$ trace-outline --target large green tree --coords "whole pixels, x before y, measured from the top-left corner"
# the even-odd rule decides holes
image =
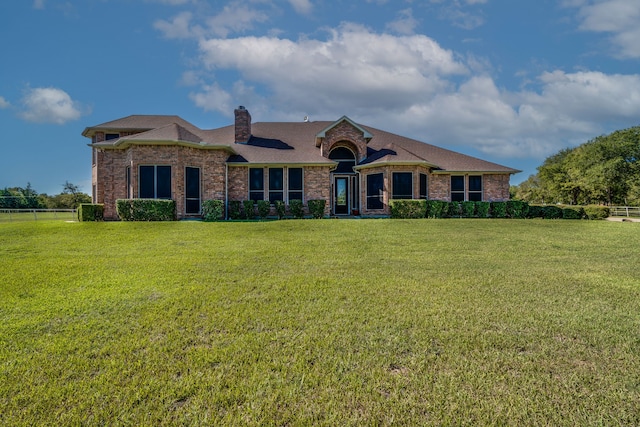
[[[538,174],[531,177],[516,188],[514,192],[517,197],[533,203],[545,202],[550,203],[585,204],[640,204],[640,126],[617,131],[609,135],[597,137],[577,147],[565,149],[547,158],[538,169]]]

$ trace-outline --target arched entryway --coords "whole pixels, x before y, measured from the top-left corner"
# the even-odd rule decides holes
[[[353,168],[356,164],[356,157],[353,151],[346,146],[338,146],[329,153],[329,159],[336,161],[338,165],[332,173],[332,213],[335,215],[351,215],[359,212],[358,184],[357,175]]]

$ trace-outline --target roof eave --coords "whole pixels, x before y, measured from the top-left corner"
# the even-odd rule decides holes
[[[234,154],[237,154],[233,148],[229,145],[217,145],[207,144],[203,142],[196,143],[196,142],[176,140],[159,141],[155,140],[133,140],[121,139],[113,144],[94,143],[86,145],[95,148],[106,149],[110,149],[114,150],[127,148],[132,145],[149,146],[181,146],[209,150],[226,150]]]

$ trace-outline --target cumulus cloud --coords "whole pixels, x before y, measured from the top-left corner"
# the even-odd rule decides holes
[[[4,97],[0,96],[0,109],[5,109],[10,107],[10,104]]]
[[[239,76],[232,85],[208,81],[202,73],[191,98],[201,108],[230,115],[235,105],[247,105],[258,120],[297,120],[307,114],[316,119],[331,119],[343,113],[362,123],[447,147],[468,147],[500,158],[534,157],[542,159],[560,149],[568,141],[585,140],[605,131],[604,124],[628,123],[640,116],[640,75],[612,75],[591,71],[568,73],[557,69],[542,73],[533,79],[525,89],[511,90],[498,86],[490,74],[491,66],[480,67],[473,57],[461,57],[424,35],[396,35],[374,32],[363,26],[348,23],[329,31],[325,39],[302,38],[295,40],[272,37],[250,37],[201,39],[199,46],[202,64],[209,72],[220,70],[237,72]]]
[[[173,17],[171,21],[159,20],[153,23],[154,28],[162,32],[166,38],[173,39],[180,39],[192,37],[197,34],[197,30],[191,28],[190,26],[193,13],[185,11],[180,13]]]
[[[231,39],[210,39],[199,42],[204,64],[211,69],[237,69],[247,80],[267,85],[276,97],[285,102],[304,104],[311,108],[315,105],[332,106],[341,105],[345,108],[356,107],[366,96],[371,103],[378,99],[384,99],[387,108],[427,97],[441,90],[447,83],[441,76],[467,73],[466,67],[455,59],[452,52],[444,49],[431,39],[421,35],[397,37],[386,34],[376,34],[361,26],[346,24],[335,30],[331,30],[327,40],[303,39],[296,41],[271,37],[247,37]]]
[[[431,3],[442,4],[439,13],[441,19],[450,21],[455,26],[469,30],[482,26],[486,20],[480,11],[473,6],[487,3],[487,0],[431,0]]]
[[[565,3],[568,7],[577,7],[579,11],[580,25],[580,30],[611,34],[610,41],[614,47],[614,55],[626,58],[640,58],[640,22],[640,0],[616,0],[584,1]]]
[[[69,121],[75,120],[81,117],[83,113],[78,103],[72,100],[70,96],[64,91],[57,88],[49,87],[47,88],[33,88],[28,90],[23,100],[24,110],[19,114],[22,118],[30,122],[43,123],[63,124]]]

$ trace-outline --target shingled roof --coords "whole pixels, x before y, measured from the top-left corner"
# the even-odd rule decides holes
[[[123,148],[128,145],[139,143],[164,145],[172,143],[177,143],[197,146],[203,148],[224,148],[230,150],[229,164],[289,164],[330,165],[336,162],[322,156],[320,150],[316,145],[316,136],[338,122],[324,121],[296,122],[257,122],[251,124],[251,138],[245,143],[235,143],[234,125],[208,130],[200,129],[178,116],[132,115],[117,120],[86,128],[82,134],[89,137],[100,131],[138,132],[136,134],[94,144],[92,145],[104,148]],[[436,172],[486,172],[514,174],[521,171],[511,168],[371,127],[355,123],[345,116],[337,121],[347,120],[365,133],[369,141],[367,145],[367,157],[355,169],[363,169],[384,164],[421,164],[431,168]]]

